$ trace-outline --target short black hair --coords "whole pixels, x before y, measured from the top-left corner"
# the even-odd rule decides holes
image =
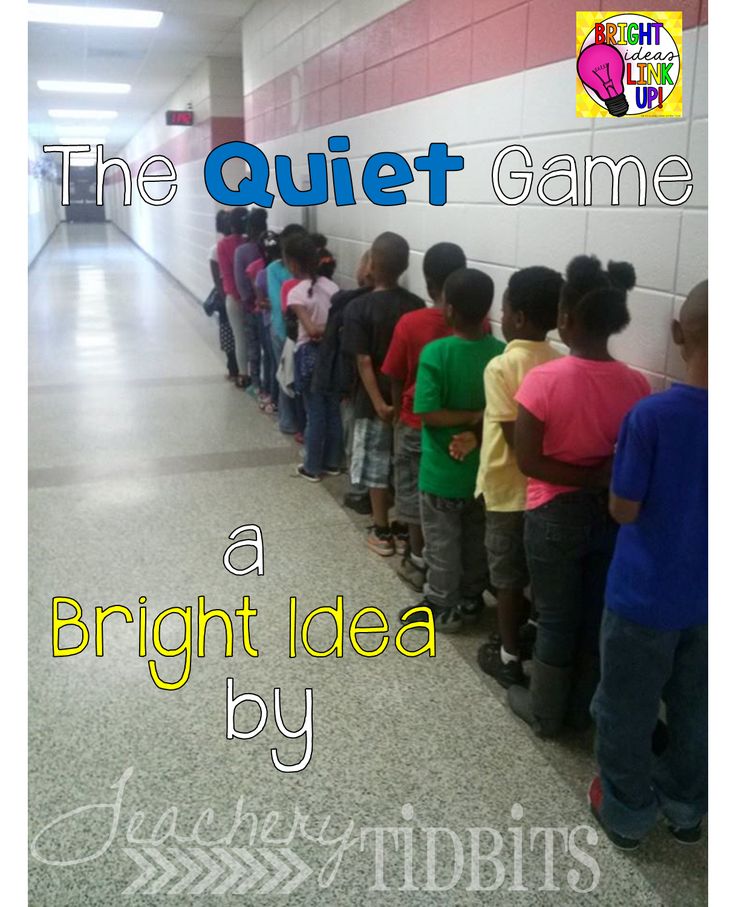
[[[491,277],[478,269],[468,268],[461,268],[454,271],[449,275],[444,285],[444,294],[446,304],[452,307],[454,315],[459,317],[459,321],[464,325],[473,326],[482,322],[487,316],[492,304],[494,293],[494,284]]]
[[[437,293],[441,292],[448,276],[456,270],[466,267],[467,261],[463,249],[457,244],[450,242],[439,242],[430,247],[425,254],[423,261],[423,271],[428,290],[432,293]]]
[[[298,231],[284,238],[282,232],[282,253],[284,257],[292,260],[297,263],[302,271],[314,281],[318,277],[319,251],[311,236],[304,231]]]
[[[216,232],[225,235],[229,235],[231,231],[230,222],[230,218],[228,212],[222,209],[216,213]]]
[[[409,245],[405,238],[391,231],[386,231],[374,239],[371,248],[371,271],[375,276],[379,276],[393,280],[397,280],[408,267],[409,263]]]
[[[544,266],[532,266],[514,272],[509,280],[505,297],[505,301],[513,312],[522,312],[530,322],[546,332],[550,331],[556,326],[558,307],[563,278],[559,272]]]
[[[268,212],[262,208],[252,208],[249,212],[247,230],[251,239],[257,239],[267,228]]]
[[[560,305],[562,309],[572,314],[589,335],[599,338],[606,338],[623,330],[631,322],[627,304],[627,292],[634,286],[636,279],[635,270],[630,263],[609,261],[606,271],[597,257],[580,255],[576,257],[569,263],[560,296]]]
[[[306,232],[305,228],[300,224],[294,223],[290,223],[282,229],[279,235],[281,255],[283,252],[286,240],[291,236],[299,234],[305,234]]]
[[[229,214],[230,226],[232,234],[241,235],[247,232],[249,216],[248,209],[243,207],[236,207],[231,210]]]

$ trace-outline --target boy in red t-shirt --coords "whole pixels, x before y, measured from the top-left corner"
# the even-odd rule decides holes
[[[423,262],[423,270],[428,294],[434,305],[405,314],[398,322],[381,371],[391,379],[391,393],[396,427],[394,441],[394,476],[397,519],[409,525],[409,545],[397,570],[398,575],[418,591],[423,591],[425,566],[422,555],[424,541],[420,521],[418,479],[421,444],[421,420],[413,411],[415,385],[420,353],[429,342],[449,335],[453,331],[446,321],[442,293],[446,278],[453,272],[466,266],[466,258],[462,249],[454,243],[442,242],[432,246],[426,253]]]

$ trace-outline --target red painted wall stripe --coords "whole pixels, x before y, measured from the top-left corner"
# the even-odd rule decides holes
[[[135,161],[127,161],[134,177],[143,162],[155,154],[165,156],[176,166],[205,158],[214,147],[229,141],[242,140],[244,131],[244,117],[219,117],[215,116],[185,128],[179,133],[142,157]],[[105,179],[111,183],[121,182],[123,178],[120,169],[116,167]],[[158,171],[153,164],[149,173],[154,174]]]
[[[244,96],[246,140],[257,143],[428,96],[463,86],[575,57],[575,13],[579,10],[639,11],[642,1],[610,3],[603,0],[411,0]],[[651,5],[658,10],[682,10],[684,30],[708,22],[708,0],[659,0]]]

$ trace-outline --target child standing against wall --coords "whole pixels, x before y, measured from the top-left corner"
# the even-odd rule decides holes
[[[482,495],[486,511],[486,529],[485,540],[491,584],[495,588],[500,645],[490,642],[479,647],[478,658],[481,668],[505,687],[524,682],[521,660],[520,629],[529,616],[529,603],[524,594],[529,578],[524,547],[524,516],[527,480],[518,468],[514,450],[514,433],[517,415],[515,396],[525,376],[535,367],[551,361],[560,355],[547,340],[547,334],[555,327],[562,276],[550,268],[539,266],[522,269],[512,275],[503,298],[501,326],[507,345],[503,354],[492,359],[484,372],[485,406],[476,495]],[[476,438],[471,434],[453,439],[453,444],[464,439],[473,447]]]
[[[359,379],[355,401],[355,422],[351,478],[352,483],[369,487],[373,524],[368,537],[368,546],[380,556],[389,556],[395,553],[395,542],[389,523],[393,409],[391,402],[390,380],[380,372],[395,328],[401,316],[413,310],[424,308],[424,302],[417,296],[398,285],[398,281],[409,265],[409,245],[404,238],[393,232],[384,232],[376,238],[371,246],[370,270],[374,283],[374,290],[355,299],[346,308],[343,341],[345,351],[355,357]]]
[[[292,235],[306,232],[302,226],[294,223],[286,226],[279,235],[279,247],[276,253],[276,258],[266,267],[266,280],[271,320],[271,339],[275,364],[278,371],[286,339],[286,329],[281,302],[281,291],[285,282],[292,277],[282,260],[282,250],[284,242]],[[280,431],[285,434],[293,435],[299,430],[297,414],[294,398],[278,385],[278,398],[276,402],[278,413],[278,426]]]
[[[596,753],[600,771],[588,790],[591,809],[615,846],[633,850],[652,828],[661,809],[676,840],[687,845],[698,841],[707,798],[708,682],[707,602],[708,584],[707,506],[708,436],[708,288],[706,280],[690,291],[672,331],[686,365],[686,381],[639,402],[624,420],[616,450],[610,500],[611,514],[621,526],[606,588],[606,604],[601,633],[602,678],[592,705],[597,729]],[[662,699],[666,707],[669,743],[655,763],[650,746]]]
[[[427,569],[425,599],[434,616],[435,628],[440,632],[452,632],[461,628],[466,619],[476,619],[483,609],[482,594],[487,584],[483,505],[474,495],[478,462],[477,448],[462,460],[455,460],[448,452],[453,435],[480,422],[484,404],[483,374],[488,363],[503,351],[505,345],[486,330],[486,319],[493,300],[494,286],[491,278],[479,270],[462,268],[451,273],[444,285],[445,314],[454,333],[425,346],[420,355],[414,399],[414,410],[422,419],[422,447],[419,476],[421,523],[425,541],[424,553]]]
[[[442,242],[431,247],[424,256],[423,269],[428,294],[434,305],[405,314],[398,322],[381,371],[391,379],[391,392],[395,426],[395,459],[394,466],[397,519],[408,524],[409,545],[397,570],[398,575],[419,592],[423,591],[425,577],[418,483],[421,448],[421,418],[413,412],[414,392],[420,353],[429,342],[449,335],[451,330],[445,316],[442,292],[446,279],[453,271],[466,267],[466,258],[462,249],[454,243]]]
[[[626,263],[610,263],[605,271],[596,257],[579,256],[569,263],[559,302],[558,331],[571,354],[534,368],[526,375],[516,396],[518,412],[514,439],[518,466],[528,478],[525,526],[525,547],[537,612],[537,630],[530,688],[518,685],[509,688],[509,703],[513,711],[531,725],[539,736],[555,736],[566,722],[577,728],[588,722],[590,701],[599,677],[598,641],[606,578],[616,539],[616,527],[608,513],[607,492],[615,443],[624,416],[635,403],[650,392],[644,376],[610,356],[608,340],[630,323],[626,293],[635,283],[634,267]]]
[[[298,324],[295,357],[295,389],[303,395],[306,411],[305,454],[303,463],[297,467],[297,475],[312,482],[319,482],[323,475],[339,475],[342,458],[342,430],[339,395],[335,392],[316,392],[312,390],[312,379],[333,296],[338,290],[337,284],[319,274],[321,253],[312,237],[304,233],[291,236],[285,241],[283,253],[285,264],[299,282],[288,292],[287,307],[297,316]]]
[[[248,219],[248,209],[239,207],[231,210],[228,217],[229,232],[220,239],[217,245],[218,265],[223,288],[226,296],[226,311],[235,342],[235,353],[239,371],[236,383],[239,388],[246,388],[250,381],[247,372],[247,343],[245,323],[245,311],[236,284],[234,268],[234,258],[237,248],[246,241],[245,233]]]

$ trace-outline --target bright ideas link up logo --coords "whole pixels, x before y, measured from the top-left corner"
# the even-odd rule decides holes
[[[633,116],[682,117],[682,12],[673,12],[578,12],[576,34],[577,68],[576,117],[629,117]]]

